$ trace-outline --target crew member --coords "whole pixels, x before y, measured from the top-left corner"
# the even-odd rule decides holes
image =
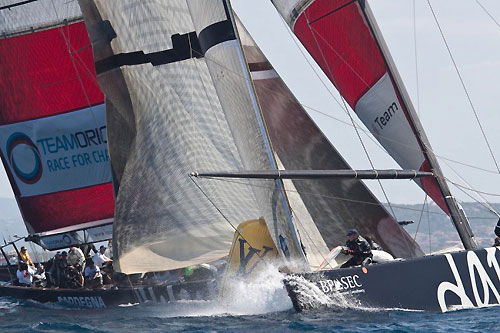
[[[69,249],[68,256],[68,264],[74,267],[80,272],[82,272],[84,268],[85,257],[81,249],[77,247],[73,246]]]
[[[19,255],[19,261],[22,262],[26,263],[27,265],[34,266],[34,265],[27,250],[25,246],[22,246]]]
[[[104,255],[105,251],[106,251],[106,247],[101,245],[98,253],[96,253],[92,259],[96,266],[97,266],[100,268],[112,262],[112,259],[111,259]]]
[[[85,281],[85,287],[90,288],[96,288],[101,287],[103,286],[102,275],[98,266],[94,264],[93,260],[92,259],[88,259],[86,263],[86,267],[84,271]]]
[[[363,264],[364,265],[371,263],[371,259],[373,256],[370,245],[363,237],[359,235],[358,231],[355,229],[350,229],[346,235],[348,239],[346,243],[347,250],[342,248],[342,253],[354,256],[341,266],[341,268],[345,268],[359,265]]]
[[[18,265],[18,269],[16,273],[17,278],[18,280],[18,284],[21,286],[31,286],[31,285],[33,281],[33,272],[29,269],[27,264],[21,261]]]

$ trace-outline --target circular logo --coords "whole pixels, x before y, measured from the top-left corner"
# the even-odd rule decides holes
[[[64,243],[68,245],[72,243],[72,240],[70,236],[66,234],[63,237],[63,239]]]
[[[41,178],[42,172],[42,163],[39,150],[29,137],[23,133],[16,132],[11,135],[7,141],[7,156],[11,166],[18,178],[26,184],[34,184]],[[22,168],[19,167],[22,163]]]

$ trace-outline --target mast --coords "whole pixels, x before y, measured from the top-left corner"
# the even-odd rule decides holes
[[[429,142],[413,106],[399,74],[373,14],[366,0],[358,0],[365,18],[379,48],[388,69],[388,73],[395,84],[395,88],[399,93],[401,97],[401,101],[406,108],[408,119],[424,155],[429,163],[435,179],[443,197],[453,223],[466,250],[475,249],[477,246],[473,238],[473,234],[468,221],[464,213],[453,196],[444,178],[443,174]]]
[[[264,143],[269,160],[269,164],[273,169],[277,170],[278,168],[274,150],[272,144],[257,95],[255,87],[251,77],[250,70],[245,55],[243,51],[243,47],[238,30],[231,5],[230,0],[225,0],[226,15],[231,19],[235,32],[235,36],[239,45],[237,51],[242,61],[242,65],[244,68],[242,71],[247,83],[250,97],[253,105],[261,136]],[[304,264],[308,262],[297,234],[293,220],[289,201],[285,191],[285,187],[282,181],[275,178],[275,183],[278,190],[279,190],[282,203],[289,232]]]

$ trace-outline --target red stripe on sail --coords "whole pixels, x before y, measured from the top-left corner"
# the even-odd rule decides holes
[[[328,77],[341,93],[350,106],[354,109],[357,101],[387,72],[386,66],[378,47],[367,25],[357,2],[342,0],[315,0],[298,19],[294,26],[294,32]]]
[[[450,212],[439,187],[435,178],[433,177],[421,177],[420,180],[423,189],[446,214],[450,216]],[[418,171],[432,172],[429,162],[426,159]]]
[[[8,124],[47,117],[85,108],[104,103],[104,97],[98,85],[94,66],[92,48],[84,23],[80,22],[51,29],[0,39],[0,125]],[[65,191],[35,196],[19,197],[19,192],[9,169],[6,169],[25,222],[31,226],[34,232],[38,233],[94,221],[112,218],[114,214],[114,198],[112,184],[108,183]],[[1,156],[5,166],[5,158]]]
[[[339,0],[316,0],[300,15],[294,26],[294,32],[315,60],[339,91],[354,111],[357,103],[380,79],[385,73],[389,72],[381,52],[357,1]],[[429,177],[421,178],[420,183],[423,189],[445,212],[450,214],[435,178]],[[412,132],[416,133],[413,123],[409,119],[408,113],[398,90],[391,76],[392,85]],[[426,158],[420,170],[425,171],[430,171],[428,162]],[[422,152],[421,142],[418,142],[419,147]]]
[[[107,183],[99,185],[37,196],[25,197],[18,198],[19,204],[26,222],[29,223],[36,233],[48,231],[93,221],[96,221],[114,217],[114,200],[112,184]]]
[[[96,79],[91,44],[84,23],[80,22],[51,29],[8,38],[0,39],[0,114],[0,125],[39,118],[75,110],[94,105],[103,103],[104,98]]]

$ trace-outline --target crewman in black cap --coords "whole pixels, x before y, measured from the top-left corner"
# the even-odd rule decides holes
[[[346,243],[347,250],[342,248],[342,253],[354,256],[351,258],[340,267],[342,268],[346,268],[359,265],[365,265],[371,263],[371,259],[373,256],[370,244],[360,235],[356,229],[352,229],[348,231],[346,235],[348,239]]]

